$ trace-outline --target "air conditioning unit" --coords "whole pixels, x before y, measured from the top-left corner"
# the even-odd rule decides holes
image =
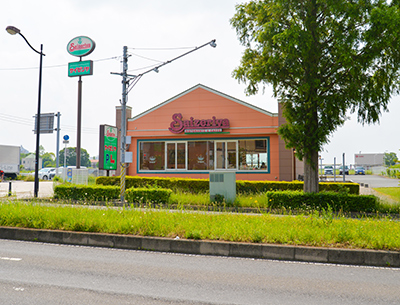
[[[224,172],[220,171],[216,171],[214,172],[210,172],[209,177],[209,184],[210,200],[214,202],[216,195],[223,195],[226,202],[233,203],[236,197],[236,173],[227,171]]]

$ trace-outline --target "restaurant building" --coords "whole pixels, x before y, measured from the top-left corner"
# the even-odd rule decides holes
[[[127,175],[134,176],[155,177],[208,178],[210,172],[219,171],[235,171],[237,180],[255,180],[288,181],[295,180],[299,175],[303,175],[303,165],[294,156],[293,150],[286,149],[283,141],[276,132],[280,124],[285,123],[280,110],[276,113],[272,113],[200,84],[199,84],[156,106],[134,117],[130,118],[131,109],[128,109],[127,136],[131,136],[131,143],[128,150],[133,154],[132,162],[127,169]],[[117,126],[120,130],[120,110],[117,106]]]

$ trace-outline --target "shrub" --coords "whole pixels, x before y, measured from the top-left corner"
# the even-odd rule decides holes
[[[307,210],[308,209],[315,210],[328,209],[330,208],[335,211],[350,212],[364,212],[369,213],[376,212],[378,208],[378,202],[376,197],[372,195],[357,195],[351,194],[330,192],[314,193],[305,193],[297,191],[283,191],[279,192],[268,192],[266,193],[268,200],[269,208],[283,208]]]
[[[194,193],[205,193],[209,191],[209,179],[173,178],[147,177],[127,176],[125,181],[127,189],[133,187],[139,188],[149,186],[156,186],[173,190],[174,192],[178,191]],[[282,190],[303,190],[303,182],[297,181],[290,182],[278,181],[254,181],[238,180],[236,183],[236,192],[239,194],[252,194],[263,193],[269,191]],[[343,192],[346,190],[351,194],[359,194],[359,185],[354,183],[320,183],[319,185],[322,192],[328,191]],[[119,185],[120,181],[120,177],[98,177],[96,180],[96,184],[107,185]]]
[[[96,201],[104,201],[116,199],[119,197],[120,192],[120,188],[117,186],[89,185],[91,186],[83,185],[65,184],[61,184],[54,187],[54,198],[59,199],[73,200]]]
[[[130,188],[126,190],[125,195],[127,202],[134,203],[167,203],[172,193],[171,189],[159,188]]]

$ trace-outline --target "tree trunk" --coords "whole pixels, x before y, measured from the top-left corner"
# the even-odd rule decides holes
[[[318,162],[318,153],[317,151],[313,151],[309,155],[305,154],[304,159],[304,186],[303,188],[304,192],[309,193],[318,193],[319,191],[319,183]]]

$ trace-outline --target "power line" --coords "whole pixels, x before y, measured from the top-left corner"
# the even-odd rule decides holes
[[[38,67],[27,67],[23,68],[0,68],[0,71],[14,71],[27,70],[31,70],[38,69]],[[47,69],[64,67],[68,67],[68,64],[58,64],[60,65],[44,66],[43,69]],[[93,60],[93,62],[98,62],[105,61],[109,60],[116,59],[120,58],[120,56],[115,56],[113,57],[105,58],[103,59]]]
[[[31,119],[10,115],[8,114],[0,113],[0,119],[3,121],[20,125],[30,126],[34,127],[35,121],[33,118]],[[88,134],[98,134],[98,129],[93,127],[82,127],[82,132]],[[73,132],[76,131],[76,126],[69,125],[65,125],[61,124],[60,130],[69,131]]]
[[[193,47],[177,47],[161,48],[129,48],[127,49],[134,50],[154,50],[156,51],[161,50],[159,51],[166,50],[174,50],[187,49],[191,49],[196,48],[195,46]]]

